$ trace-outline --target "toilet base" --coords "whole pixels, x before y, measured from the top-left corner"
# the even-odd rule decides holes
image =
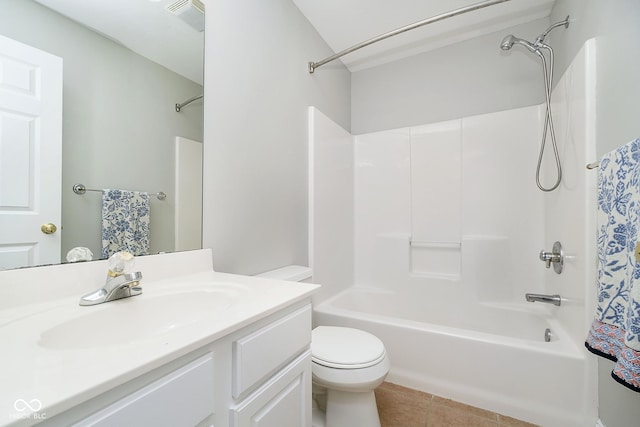
[[[325,427],[351,427],[355,426],[368,427],[381,427],[374,391],[360,392],[348,392],[329,389],[327,392],[326,415]]]

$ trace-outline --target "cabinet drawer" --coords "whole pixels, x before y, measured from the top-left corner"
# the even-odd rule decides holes
[[[311,306],[307,305],[234,342],[233,347],[233,397],[237,399],[309,347],[311,338]]]
[[[302,427],[311,426],[311,354],[309,349],[279,372],[271,379],[237,406],[231,408],[230,427]]]
[[[162,378],[110,405],[89,417],[79,422],[74,426],[98,426],[102,427],[143,425],[164,426],[169,427],[195,425],[213,413],[214,403],[213,391],[214,365],[212,354],[207,354]]]

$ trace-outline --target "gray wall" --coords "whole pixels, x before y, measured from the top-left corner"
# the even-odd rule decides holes
[[[557,72],[561,73],[586,39],[597,37],[597,151],[599,156],[639,136],[640,130],[637,125],[638,119],[638,99],[640,99],[640,82],[638,78],[638,69],[640,65],[640,50],[634,45],[640,38],[640,2],[636,0],[557,0],[552,13],[552,21],[564,19],[565,15],[571,15],[571,26],[562,37],[552,33],[552,42],[557,51],[558,65]]]
[[[506,54],[498,47],[504,36],[510,33],[525,39],[533,39],[548,26],[548,19],[541,19],[502,31],[480,37],[352,74],[352,133],[358,134],[441,121],[479,114],[538,104],[544,102],[543,79],[539,60],[524,49],[516,48]]]
[[[62,258],[73,246],[88,246],[96,257],[100,255],[101,198],[99,193],[88,193],[83,196],[75,195],[71,190],[74,183],[82,183],[91,188],[116,188],[154,192],[163,191],[169,195],[165,202],[152,201],[151,222],[152,231],[151,240],[152,252],[173,250],[174,136],[181,136],[202,141],[202,105],[197,103],[187,107],[178,115],[174,110],[174,104],[202,92],[202,86],[190,81],[102,36],[30,0],[3,0],[0,16],[0,34],[63,58],[63,175]]]
[[[341,64],[335,63],[312,75],[307,73],[307,63],[333,53],[290,0],[250,1],[219,0],[207,3],[205,77],[205,118],[203,246],[213,248],[214,268],[219,271],[252,274],[290,264],[308,264],[307,223],[308,183],[307,176],[307,106],[314,105],[346,129],[350,128],[350,74]]]
[[[640,2],[636,0],[557,0],[551,16],[552,23],[561,20],[567,15],[571,15],[571,24],[561,37],[557,33],[552,35],[551,42],[555,48],[558,60],[556,72],[561,73],[586,40],[597,36],[597,50],[596,54],[597,74],[596,90],[597,96],[596,130],[597,134],[596,145],[598,157],[635,138],[640,137],[640,129],[638,125],[640,90],[640,82],[638,78],[640,67],[640,50],[636,46],[640,36]],[[613,363],[599,357],[598,365],[599,401],[599,417],[607,427],[624,427],[640,425],[640,394],[629,390],[615,382],[610,376]]]

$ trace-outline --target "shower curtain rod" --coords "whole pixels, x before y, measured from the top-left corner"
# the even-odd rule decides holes
[[[192,97],[187,100],[186,100],[181,103],[176,103],[175,106],[175,110],[176,112],[180,112],[182,107],[183,107],[199,99],[203,98],[203,95],[197,95],[193,97]]]
[[[491,0],[473,4],[448,12],[425,19],[386,33],[380,35],[341,51],[318,62],[308,62],[308,69],[309,73],[314,73],[315,69],[319,67],[357,50],[393,36],[412,30],[416,28],[442,20],[497,4],[509,1],[511,0]]]

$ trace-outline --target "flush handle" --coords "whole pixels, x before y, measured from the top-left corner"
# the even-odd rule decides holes
[[[539,255],[540,260],[545,261],[546,268],[550,268],[553,264],[554,271],[558,274],[562,273],[563,266],[563,262],[564,256],[562,246],[560,242],[556,241],[554,244],[551,252],[549,252],[542,250]]]

